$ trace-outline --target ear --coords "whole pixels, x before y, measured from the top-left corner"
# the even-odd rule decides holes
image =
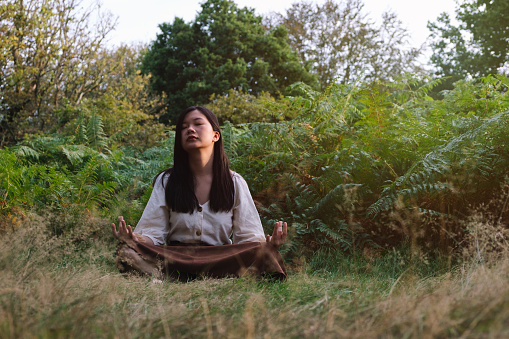
[[[217,142],[220,138],[220,133],[218,131],[214,131],[213,142]]]

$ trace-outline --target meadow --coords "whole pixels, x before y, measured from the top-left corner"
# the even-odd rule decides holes
[[[495,258],[481,240],[464,259],[412,257],[404,250],[389,250],[379,254],[368,253],[354,257],[337,253],[318,253],[308,261],[303,259],[290,263],[288,280],[281,282],[246,279],[200,279],[185,283],[164,282],[156,283],[149,278],[120,276],[113,263],[114,242],[104,226],[107,220],[82,220],[77,226],[96,230],[95,237],[84,236],[81,232],[57,238],[49,235],[43,218],[34,218],[29,222],[21,224],[18,231],[3,235],[0,253],[0,338],[168,338],[269,338],[273,337],[296,338],[480,338],[500,338],[508,336],[509,298],[509,257],[506,244]],[[482,233],[488,230],[480,224],[473,224]]]

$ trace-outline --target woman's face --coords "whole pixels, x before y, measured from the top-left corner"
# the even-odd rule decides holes
[[[215,142],[219,140],[220,134],[218,131],[214,131],[210,123],[204,114],[197,110],[195,110],[188,113],[185,117],[182,124],[182,131],[181,138],[183,149],[188,152],[195,150],[213,148]]]

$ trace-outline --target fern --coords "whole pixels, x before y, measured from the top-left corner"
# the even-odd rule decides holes
[[[19,145],[14,147],[13,146],[12,150],[16,156],[29,159],[32,159],[36,161],[39,160],[39,152],[32,148],[24,145]]]
[[[467,167],[475,170],[477,175],[484,180],[488,180],[494,169],[493,163],[498,157],[497,153],[492,152],[492,147],[480,146],[474,142],[492,138],[491,133],[496,132],[499,125],[506,125],[509,117],[509,110],[489,118],[483,119],[479,118],[471,119],[467,126],[463,118],[459,118],[461,121],[460,128],[463,132],[435,150],[425,155],[423,159],[414,164],[406,173],[395,180],[383,190],[380,198],[368,208],[367,212],[371,217],[375,217],[381,212],[391,209],[400,196],[407,202],[410,198],[415,200],[424,194],[429,195],[435,195],[452,188],[445,180],[448,175],[458,172],[458,169]]]
[[[99,151],[100,150],[106,147],[107,143],[107,139],[104,134],[103,127],[104,127],[101,116],[95,114],[91,116],[91,117],[88,123],[86,131],[88,140],[90,147],[92,147]]]
[[[284,251],[289,254],[300,252],[305,248],[311,250],[324,246],[341,249],[346,252],[350,252],[370,242],[365,236],[352,235],[352,227],[345,219],[344,210],[339,207],[349,203],[345,197],[345,189],[350,189],[358,185],[339,185],[322,196],[311,186],[296,182],[295,175],[287,175],[284,180],[291,186],[290,191],[286,196],[286,211],[277,210],[274,206],[263,210],[277,217],[282,214],[289,213],[287,217],[295,232],[290,243]],[[264,220],[271,225],[276,219]],[[360,229],[355,229],[358,234],[362,233]]]
[[[247,131],[246,125],[237,127],[238,128],[234,127],[231,123],[227,122],[222,126],[222,135],[225,151],[229,156],[234,158],[238,156],[239,140]]]
[[[66,157],[69,162],[74,165],[78,164],[82,162],[87,152],[88,149],[89,148],[83,145],[62,145],[61,148],[62,152]]]
[[[80,113],[77,119],[76,124],[75,133],[74,131],[75,139],[75,143],[80,144],[88,144],[89,138],[88,140],[87,132],[87,128],[85,122],[85,117],[83,113]]]
[[[102,183],[97,183],[92,186],[92,192],[90,196],[90,200],[100,205],[113,205],[118,203],[115,196],[115,189],[118,185],[114,182],[104,182]]]

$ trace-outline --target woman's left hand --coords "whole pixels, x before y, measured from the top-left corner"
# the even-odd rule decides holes
[[[287,235],[287,223],[285,222],[279,221],[275,223],[274,230],[272,236],[268,235],[266,235],[266,241],[271,244],[278,248],[285,243]]]

